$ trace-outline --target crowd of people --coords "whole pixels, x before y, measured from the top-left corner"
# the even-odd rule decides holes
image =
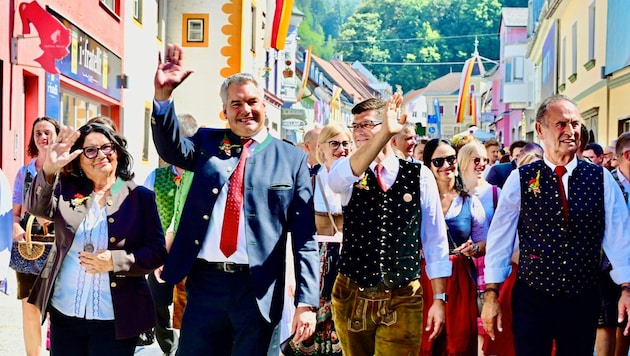
[[[155,74],[152,128],[153,142],[166,165],[153,171],[141,186],[136,184],[126,140],[111,120],[99,116],[76,130],[43,116],[33,123],[28,153],[34,159],[17,173],[13,191],[13,245],[24,241],[30,214],[37,218],[33,233],[55,235],[54,242],[39,264],[17,272],[18,297],[22,302],[26,354],[38,355],[42,348],[41,323],[49,319],[50,354],[132,355],[142,335],[152,330],[164,354],[171,355],[565,355],[627,355],[630,342],[630,240],[629,235],[630,133],[623,133],[610,147],[586,142],[576,103],[559,94],[542,100],[536,116],[536,131],[542,145],[516,140],[503,153],[496,139],[481,142],[470,135],[456,141],[421,138],[400,112],[402,97],[397,93],[387,100],[372,98],[355,104],[349,127],[333,123],[307,131],[300,147],[273,137],[265,126],[265,102],[256,78],[243,72],[228,77],[219,89],[229,129],[199,128],[192,115],[177,115],[172,93],[192,72],[184,67],[182,47],[169,43]]]

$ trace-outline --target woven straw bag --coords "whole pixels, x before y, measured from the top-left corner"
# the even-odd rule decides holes
[[[48,245],[52,245],[54,240],[54,234],[49,234],[47,226],[43,226],[44,235],[36,234],[32,234],[32,228],[35,217],[34,215],[30,215],[27,221],[25,232],[25,241],[18,242],[18,250],[20,255],[25,259],[31,261],[38,259],[44,254]]]

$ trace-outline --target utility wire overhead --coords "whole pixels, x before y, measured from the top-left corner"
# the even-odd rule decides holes
[[[478,37],[487,37],[494,36],[498,38],[499,34],[474,34],[470,35],[443,36],[433,38],[423,38],[423,37],[396,39],[368,39],[346,40],[335,40],[336,43],[348,43],[379,42],[386,42],[409,41],[431,41],[449,39],[463,38]]]

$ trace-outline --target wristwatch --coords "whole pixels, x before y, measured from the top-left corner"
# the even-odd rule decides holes
[[[448,301],[448,297],[446,293],[437,293],[439,294],[434,294],[433,297],[434,300],[441,300],[445,303],[449,302]]]

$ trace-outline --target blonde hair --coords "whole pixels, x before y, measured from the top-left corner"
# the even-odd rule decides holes
[[[484,156],[488,153],[487,152],[485,146],[478,141],[474,140],[462,146],[457,153],[460,172],[462,174],[467,171],[469,165],[472,164],[471,159],[474,153],[478,153]]]
[[[536,152],[530,151],[520,156],[517,162],[517,166],[521,167],[520,166],[528,164],[539,160],[543,158]]]
[[[319,135],[317,143],[316,154],[317,161],[322,165],[326,164],[325,163],[325,158],[324,154],[322,150],[320,150],[320,145],[328,142],[332,138],[340,134],[345,135],[350,142],[352,139],[352,135],[350,131],[346,128],[338,124],[328,124],[322,129]]]

